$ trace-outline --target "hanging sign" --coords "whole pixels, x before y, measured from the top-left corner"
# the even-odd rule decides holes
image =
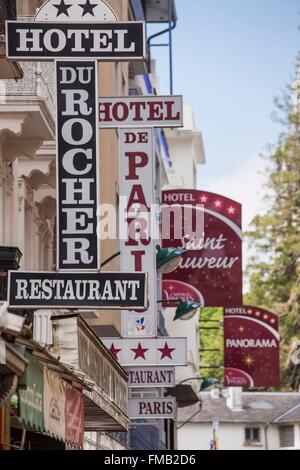
[[[148,367],[144,368],[138,367],[136,368],[130,368],[126,369],[128,376],[128,384],[129,388],[166,388],[175,386],[175,367]]]
[[[280,387],[280,367],[279,362],[280,336],[278,331],[279,323],[278,317],[274,314],[261,308],[245,306],[238,308],[229,308],[225,309],[224,320],[224,341],[225,345],[224,374],[224,384],[228,387],[242,387],[246,388],[261,387]]]
[[[29,308],[32,309],[55,308],[78,309],[96,309],[102,308],[116,310],[126,309],[144,310],[147,303],[147,275],[143,273],[83,273],[27,272],[9,271],[8,292],[10,308],[19,309]]]
[[[81,391],[77,390],[69,384],[66,384],[66,393],[65,414],[66,432],[65,441],[71,443],[75,443],[77,447],[82,448],[84,443],[84,404],[83,395]]]
[[[167,399],[155,398],[151,399],[147,398],[133,398],[128,400],[128,414],[130,419],[174,419],[176,416],[176,398],[165,398]]]
[[[100,61],[126,61],[145,60],[146,56],[145,22],[108,22],[98,23],[92,21],[88,24],[77,22],[69,22],[66,16],[66,22],[34,22],[6,21],[6,54],[8,59],[22,60],[23,61],[30,60],[80,59],[96,59]]]
[[[141,315],[133,316],[132,312],[122,312],[122,337],[144,336],[153,337],[157,336],[156,271],[156,242],[152,230],[156,225],[159,234],[158,223],[151,218],[151,209],[155,201],[155,166],[153,129],[124,129],[119,132],[120,146],[120,248],[121,253],[120,262],[120,271],[133,272],[148,272],[149,301],[147,310]]]
[[[187,338],[177,338],[164,337],[156,339],[132,339],[100,338],[106,347],[110,352],[120,363],[124,367],[147,366],[185,366],[187,363]]]
[[[182,96],[130,96],[132,97],[99,98],[99,128],[122,128],[151,127],[159,127],[170,128],[183,126],[183,107]]]
[[[163,299],[180,299],[199,302],[207,307],[230,307],[242,304],[242,228],[241,224],[242,208],[239,203],[219,195],[195,190],[182,190],[163,191],[162,223],[163,243],[164,248],[170,247],[183,248],[188,250],[181,261],[178,269],[174,272],[163,276]],[[199,216],[203,218],[203,224],[201,230],[195,230],[194,225]],[[190,220],[187,216],[190,212],[192,216]]]
[[[62,62],[56,61],[57,89],[57,170],[58,192],[57,236],[58,242],[57,264],[59,270],[98,270],[100,261],[99,244],[97,236],[97,209],[99,201],[99,192],[97,183],[98,175],[97,157],[98,153],[98,134],[96,112],[97,80],[97,63],[93,61],[83,61],[77,62],[68,61]]]
[[[55,437],[64,441],[66,435],[65,431],[66,427],[65,414],[66,392],[66,382],[62,381],[57,374],[44,367],[44,423],[46,432]]]

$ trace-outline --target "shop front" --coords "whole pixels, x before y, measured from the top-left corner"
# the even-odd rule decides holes
[[[35,357],[36,351],[26,351],[26,357],[29,363],[26,372],[26,386],[18,390],[17,399],[13,401],[14,407],[11,407],[11,447],[23,450],[50,450],[79,449],[83,447],[84,425],[84,406],[82,384],[69,373],[62,369],[53,361],[48,360]]]
[[[56,356],[59,356],[61,361],[73,368],[73,373],[79,377],[83,377],[88,385],[83,392],[84,404],[84,426],[85,432],[94,432],[127,431],[129,422],[128,413],[128,377],[125,371],[111,355],[100,340],[80,316],[75,315],[68,318],[64,317],[53,317],[53,326],[54,350]]]

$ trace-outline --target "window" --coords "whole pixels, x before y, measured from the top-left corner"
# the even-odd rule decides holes
[[[294,426],[281,426],[279,429],[280,447],[283,448],[293,448],[295,445],[295,443]]]
[[[258,427],[247,427],[249,428],[245,428],[245,441],[246,445],[253,444],[261,444],[261,429]]]

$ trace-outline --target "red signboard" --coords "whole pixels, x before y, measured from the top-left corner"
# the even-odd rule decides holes
[[[83,396],[82,392],[79,391],[72,387],[68,385],[66,387],[65,420],[66,432],[66,441],[72,444],[76,444],[77,447],[82,448],[84,439],[84,409]]]
[[[163,247],[185,248],[187,251],[182,260],[178,269],[174,273],[163,275],[163,299],[179,299],[198,301],[207,307],[230,307],[242,304],[242,206],[235,201],[216,194],[201,191],[183,190],[163,191],[162,227],[163,235]],[[186,227],[184,222],[187,218],[186,213],[188,209],[193,213],[192,224],[194,225],[197,214],[202,214],[203,226],[194,235],[186,231],[192,227]],[[175,215],[169,217],[165,214],[170,212],[172,208]],[[182,230],[178,229],[178,222],[182,222]]]
[[[246,306],[242,307],[225,309],[224,318],[224,344],[225,348],[224,371],[224,385],[230,387],[242,387],[246,388],[261,387],[280,387],[280,366],[279,360],[280,336],[278,331],[279,325],[278,317],[274,314],[260,308]]]

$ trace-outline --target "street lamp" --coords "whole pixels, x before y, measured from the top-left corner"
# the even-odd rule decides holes
[[[203,307],[203,305],[199,303],[192,301],[184,301],[181,299],[167,299],[163,300],[160,300],[156,303],[179,303],[173,321],[180,320],[185,321],[189,320],[194,317],[198,310]]]
[[[182,257],[187,251],[183,249],[171,248],[166,248],[162,249],[160,246],[156,246],[158,252],[156,256],[157,269],[158,273],[163,274],[168,274],[173,272],[179,267],[180,261]],[[120,251],[113,255],[103,262],[101,264],[101,268],[105,267],[108,264],[113,260],[121,255]]]
[[[180,264],[180,262],[186,251],[185,249],[175,248],[171,247],[162,249],[160,246],[156,246],[158,252],[156,257],[157,263],[157,269],[158,273],[163,274],[169,274],[177,270]]]

